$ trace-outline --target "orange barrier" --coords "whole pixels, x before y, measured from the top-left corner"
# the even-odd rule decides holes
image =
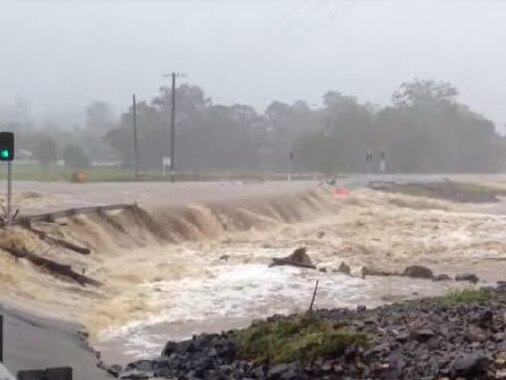
[[[348,189],[344,188],[341,188],[339,187],[334,190],[334,195],[337,196],[342,197],[346,197],[350,195],[350,191]]]

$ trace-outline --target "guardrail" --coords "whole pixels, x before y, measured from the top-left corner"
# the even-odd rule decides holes
[[[33,215],[21,216],[12,221],[12,224],[22,225],[28,228],[31,228],[32,224],[44,222],[49,223],[55,223],[57,219],[79,215],[96,213],[99,214],[109,211],[125,209],[133,209],[138,207],[137,204],[117,204],[115,205],[93,206],[89,207],[73,208],[60,211]]]

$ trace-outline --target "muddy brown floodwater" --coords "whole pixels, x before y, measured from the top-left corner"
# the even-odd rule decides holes
[[[451,288],[466,285],[454,282],[442,283],[398,277],[369,277],[362,279],[358,274],[363,265],[400,270],[411,264],[424,264],[438,273],[454,274],[470,270],[486,281],[497,281],[506,274],[506,217],[500,213],[491,213],[487,206],[463,205],[426,198],[364,190],[356,180],[349,196],[338,197],[328,188],[319,188],[316,183],[220,184],[128,184],[68,185],[46,184],[23,190],[18,186],[17,203],[37,212],[98,203],[128,203],[136,198],[149,212],[141,215],[128,210],[100,215],[77,216],[39,227],[50,235],[92,248],[92,255],[83,256],[52,246],[19,227],[1,233],[0,238],[68,265],[103,283],[102,287],[83,287],[53,276],[22,261],[17,262],[6,254],[0,255],[0,296],[12,302],[21,302],[82,322],[92,334],[92,340],[108,361],[125,362],[134,358],[158,353],[162,344],[169,339],[183,339],[195,333],[245,326],[253,319],[277,313],[293,313],[307,308],[315,281],[320,281],[316,307],[354,307],[359,304],[371,306],[418,296],[442,294]],[[327,272],[291,267],[267,267],[272,258],[284,256],[300,246],[306,247],[313,261]],[[352,267],[352,277],[333,272],[343,260]],[[496,204],[495,210],[501,209],[504,204]]]

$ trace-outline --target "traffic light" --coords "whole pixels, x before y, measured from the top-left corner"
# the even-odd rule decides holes
[[[10,132],[0,132],[0,161],[12,161],[14,158],[14,133]]]

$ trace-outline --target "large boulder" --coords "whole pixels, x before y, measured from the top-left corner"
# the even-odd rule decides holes
[[[403,275],[407,277],[414,278],[430,279],[433,277],[433,273],[429,268],[419,265],[413,265],[405,268]]]
[[[285,265],[289,265],[308,268],[315,269],[317,268],[312,262],[310,258],[306,252],[306,248],[302,247],[297,249],[290,255],[284,258],[272,258],[272,262],[269,266]]]

